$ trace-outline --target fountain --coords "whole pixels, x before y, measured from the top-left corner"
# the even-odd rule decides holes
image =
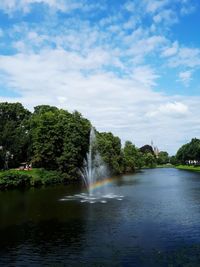
[[[95,186],[98,187],[101,183],[102,187],[100,191],[100,188],[98,193],[102,193],[102,189],[103,189],[105,194],[106,192],[106,182],[104,185],[103,183],[109,175],[109,172],[107,167],[99,153],[97,149],[97,144],[95,131],[93,127],[92,127],[90,132],[89,145],[89,152],[87,153],[87,157],[85,161],[84,162],[84,166],[82,170],[81,171],[81,175],[86,186],[90,197],[91,196],[93,195],[95,190]]]
[[[81,176],[87,189],[87,193],[82,193],[71,196],[67,196],[59,200],[66,201],[79,200],[80,202],[93,203],[99,202],[100,203],[107,203],[107,199],[113,199],[122,200],[123,196],[120,196],[112,193],[109,185],[113,180],[112,178],[108,178],[109,176],[109,171],[101,156],[98,151],[97,147],[97,143],[95,131],[93,126],[90,131],[89,144],[89,150],[84,161],[83,168],[80,170]]]

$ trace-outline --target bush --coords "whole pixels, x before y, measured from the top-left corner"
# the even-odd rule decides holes
[[[42,168],[38,169],[35,169],[28,171],[11,170],[5,171],[0,171],[0,190],[3,190],[13,188],[18,188],[31,186],[33,187],[37,187],[45,185],[65,183],[70,183],[73,181],[78,181],[78,176],[76,180],[75,178],[70,176],[66,173],[62,173],[57,171],[49,171]]]
[[[8,172],[5,172],[1,173],[0,178],[0,189],[5,189],[10,188],[21,187],[30,186],[30,184],[31,176],[24,174],[12,172],[6,171]]]
[[[41,174],[41,180],[43,185],[53,184],[62,183],[63,180],[61,174],[59,172],[55,171],[42,171]]]

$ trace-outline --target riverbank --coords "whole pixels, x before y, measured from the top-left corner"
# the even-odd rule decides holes
[[[170,164],[164,164],[162,165],[158,165],[150,167],[148,166],[144,166],[140,169],[148,169],[161,168],[174,168],[174,165]]]
[[[24,170],[16,170],[0,171],[0,190],[4,190],[13,188],[32,187],[36,187],[40,186],[53,184],[68,183],[75,179],[70,178],[68,174],[59,172],[60,171],[50,171],[40,168],[42,169],[34,169],[26,171]]]
[[[179,165],[175,167],[178,169],[183,170],[187,170],[191,171],[200,172],[200,166],[193,166],[183,165]]]
[[[173,165],[169,163],[168,164],[158,165],[157,164],[156,168],[174,168],[174,165]]]
[[[62,184],[60,183],[66,184],[74,182],[78,182],[79,181],[78,177],[77,179],[70,177],[67,173],[63,173],[58,171],[52,171],[46,170],[42,168],[35,168],[31,170],[15,170],[13,169],[5,171],[0,171],[0,190],[3,190],[17,188],[23,188],[36,187],[49,185],[54,184]],[[140,169],[164,168],[171,168],[175,167],[172,165],[166,164],[164,165],[158,165],[154,167],[151,167],[145,166]],[[140,170],[139,168],[136,172]]]

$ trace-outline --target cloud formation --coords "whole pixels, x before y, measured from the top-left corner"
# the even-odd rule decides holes
[[[192,79],[192,71],[190,70],[186,71],[184,71],[179,73],[179,77],[180,81],[182,81],[184,85],[188,86],[189,83]]]
[[[55,105],[72,111],[77,110],[90,119],[97,129],[103,131],[111,131],[115,134],[120,136],[123,142],[128,139],[134,142],[138,146],[148,143],[153,139],[160,149],[173,153],[187,139],[199,135],[199,97],[181,95],[177,93],[168,94],[169,86],[165,79],[165,90],[160,82],[165,76],[167,72],[174,72],[174,84],[178,83],[188,88],[192,79],[193,73],[197,71],[200,65],[200,51],[198,47],[192,47],[184,45],[178,40],[169,37],[170,28],[174,23],[178,23],[183,15],[170,0],[157,1],[159,0],[126,1],[122,4],[118,4],[111,10],[109,5],[102,1],[92,4],[88,1],[25,0],[17,1],[1,1],[0,8],[3,12],[8,14],[8,20],[15,19],[15,13],[20,12],[24,14],[38,14],[43,6],[47,7],[41,16],[40,23],[23,19],[19,22],[10,26],[7,30],[3,30],[0,36],[3,40],[0,49],[0,68],[1,84],[5,90],[13,90],[13,95],[0,96],[0,101],[19,101],[29,108],[41,104]],[[192,1],[175,0],[176,4],[183,8],[192,5]]]

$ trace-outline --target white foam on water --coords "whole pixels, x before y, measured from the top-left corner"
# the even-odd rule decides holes
[[[109,201],[116,200],[120,201],[123,200],[124,196],[118,195],[112,193],[104,195],[98,195],[100,194],[94,195],[95,194],[91,195],[85,193],[81,193],[79,194],[72,195],[70,196],[66,196],[60,199],[60,201],[79,201],[81,203],[91,203],[89,204],[100,203],[105,204]]]

